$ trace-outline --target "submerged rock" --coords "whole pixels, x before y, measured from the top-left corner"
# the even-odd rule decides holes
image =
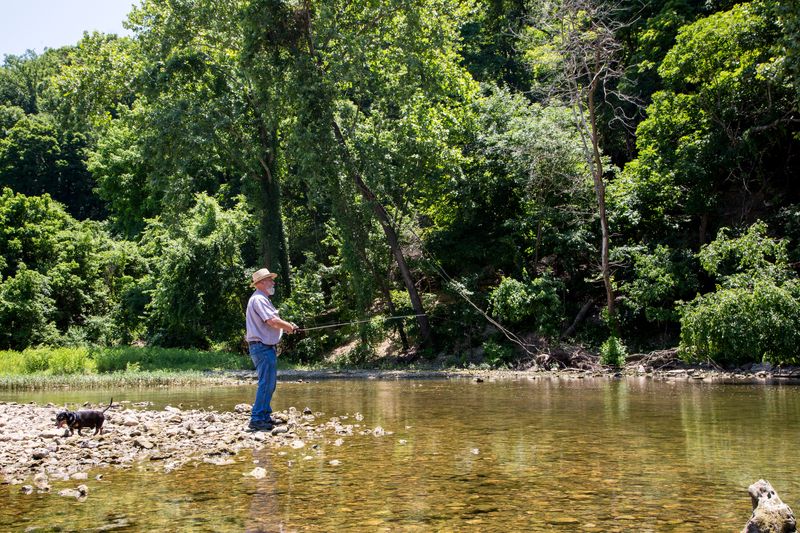
[[[753,506],[753,512],[750,519],[745,526],[741,533],[796,533],[796,520],[790,507],[783,502],[768,481],[762,479],[751,485],[748,490]]]
[[[266,471],[263,467],[256,467],[250,472],[243,475],[253,477],[257,479],[261,479],[265,477],[266,477],[267,472]]]

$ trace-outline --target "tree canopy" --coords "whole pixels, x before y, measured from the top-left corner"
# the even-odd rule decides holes
[[[0,74],[0,348],[54,345],[142,343],[240,350],[249,272],[264,266],[279,274],[277,301],[288,318],[308,324],[354,323],[290,340],[287,352],[309,362],[345,345],[353,362],[368,361],[382,342],[412,356],[446,354],[464,362],[485,353],[487,364],[513,365],[535,347],[570,341],[600,350],[613,365],[628,351],[680,345],[687,357],[720,357],[718,333],[735,326],[761,347],[750,356],[731,345],[729,362],[766,358],[780,362],[794,357],[767,330],[777,327],[768,320],[745,319],[752,311],[795,322],[800,302],[795,269],[800,256],[800,108],[799,9],[789,0],[734,2],[562,0],[412,0],[315,2],[311,0],[141,0],[128,15],[129,38],[87,32],[74,46],[4,58]],[[720,312],[736,320],[716,323]]]

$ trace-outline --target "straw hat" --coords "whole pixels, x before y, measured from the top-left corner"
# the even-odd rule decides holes
[[[256,271],[252,273],[252,280],[251,287],[255,287],[255,284],[260,281],[267,278],[274,279],[279,275],[275,273],[271,273],[267,268],[263,268]]]

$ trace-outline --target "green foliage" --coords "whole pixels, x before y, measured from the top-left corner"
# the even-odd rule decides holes
[[[675,308],[675,302],[694,293],[698,286],[698,282],[694,273],[694,263],[690,254],[682,251],[675,251],[664,245],[657,245],[652,251],[642,247],[614,250],[616,257],[626,255],[628,261],[632,263],[631,279],[622,281],[619,285],[620,292],[625,295],[624,306],[635,316],[643,315],[647,322],[673,323],[678,321],[678,314]]]
[[[470,119],[464,122],[468,160],[462,173],[438,184],[426,213],[433,224],[426,237],[427,245],[452,276],[472,275],[488,265],[509,272],[520,272],[523,264],[555,256],[559,258],[558,267],[573,272],[585,268],[586,257],[593,253],[591,230],[587,226],[592,203],[592,194],[580,139],[569,110],[561,107],[531,104],[524,96],[486,84],[479,98],[473,99]]]
[[[609,187],[609,197],[618,214],[618,220],[648,238],[662,239],[693,227],[698,220],[712,212],[722,220],[722,226],[760,209],[770,210],[776,195],[793,193],[784,188],[784,176],[798,173],[798,160],[790,155],[797,147],[797,126],[787,119],[798,104],[797,93],[785,68],[785,52],[780,28],[762,1],[740,3],[726,11],[712,14],[680,29],[675,43],[658,69],[666,88],[654,94],[647,116],[637,129],[638,158],[626,166],[622,179]],[[742,209],[731,209],[720,203],[723,199]],[[763,196],[754,200],[752,192],[761,190]],[[699,241],[705,239],[700,223]]]
[[[24,372],[28,374],[42,372],[54,375],[64,375],[90,373],[94,370],[94,364],[87,349],[83,348],[60,348],[56,349],[42,348],[24,350],[21,354]]]
[[[195,370],[252,370],[252,363],[248,357],[240,354],[228,352],[187,350],[156,348],[98,348],[74,347],[72,348],[43,348],[27,349],[21,352],[15,351],[0,351],[0,376],[41,374],[59,376],[66,376],[78,374],[117,373],[123,372],[130,373],[168,371],[179,372]]]
[[[0,187],[11,187],[17,192],[29,195],[40,195],[46,193],[65,205],[72,215],[81,219],[101,216],[102,208],[92,193],[93,182],[86,168],[85,155],[90,140],[82,132],[61,129],[49,114],[16,115],[17,119],[12,125],[10,113],[4,113],[6,124],[0,137]]]
[[[167,346],[189,346],[208,347],[212,341],[231,341],[241,337],[244,323],[243,302],[248,291],[241,249],[248,237],[249,217],[242,203],[230,210],[225,210],[212,198],[201,194],[196,197],[196,205],[176,220],[174,224],[167,224],[158,219],[151,221],[143,239],[143,244],[148,254],[155,258],[152,275],[147,280],[151,299],[146,308],[151,339],[155,344]]]
[[[484,360],[491,368],[506,368],[513,363],[514,355],[513,348],[510,346],[490,340],[483,342]]]
[[[709,358],[720,364],[735,365],[750,362],[770,361],[775,364],[798,364],[797,348],[800,344],[800,284],[794,280],[779,286],[765,280],[756,280],[751,288],[738,287],[722,289],[699,297],[684,306],[681,311],[681,350],[684,357],[691,360],[702,360]]]
[[[308,336],[299,340],[281,354],[281,358],[289,360],[293,362],[309,364],[310,363],[316,363],[322,360],[326,354],[333,346],[330,335],[322,334],[320,335]]]
[[[617,337],[612,335],[602,344],[600,351],[600,362],[601,364],[618,368],[624,367],[627,354],[627,349],[621,340]]]
[[[723,364],[738,364],[750,361],[768,360],[774,363],[796,363],[800,334],[800,284],[787,264],[786,253],[786,242],[767,237],[767,226],[759,221],[737,238],[731,237],[730,230],[723,228],[716,240],[703,248],[698,255],[704,268],[721,282],[715,292],[701,295],[681,308],[681,350],[686,358],[694,360],[709,358]]]
[[[788,264],[787,240],[769,238],[767,225],[760,221],[748,227],[747,231],[737,237],[732,236],[732,231],[728,228],[722,228],[713,242],[703,247],[698,255],[702,267],[711,275],[720,280],[724,287],[746,287],[752,285],[753,280],[762,279],[780,284],[794,276]]]
[[[554,336],[558,334],[563,315],[562,310],[563,306],[559,294],[563,289],[563,284],[548,273],[536,278],[520,281],[510,278],[503,278],[500,284],[491,292],[490,301],[493,315],[507,326],[518,326],[526,323],[532,326],[538,331],[545,335]]]
[[[604,298],[595,274],[600,230],[580,131],[561,95],[544,90],[565,77],[569,57],[554,38],[568,21],[585,31],[597,2],[574,14],[566,2],[416,0],[299,2],[292,0],[144,1],[130,15],[131,38],[87,33],[72,47],[6,57],[0,67],[0,186],[7,186],[0,195],[0,349],[42,346],[94,349],[144,340],[167,345],[236,347],[241,340],[248,271],[264,264],[281,275],[277,298],[284,317],[310,325],[375,317],[390,293],[400,315],[413,312],[386,237],[393,230],[434,326],[436,348],[466,354],[484,342],[485,319],[462,301],[459,285],[500,320],[517,329],[554,335],[583,303]],[[620,68],[628,77],[604,88],[638,96],[649,106],[643,115],[632,102],[611,102],[639,122],[635,136],[615,123],[612,110],[598,110],[599,150],[625,169],[606,168],[607,196],[616,284],[623,297],[618,320],[627,343],[670,342],[676,331],[676,303],[708,288],[706,272],[720,287],[682,308],[686,351],[697,357],[719,345],[718,333],[746,315],[736,305],[761,314],[776,312],[792,325],[800,191],[793,177],[800,174],[798,9],[792,1],[704,2],[621,2],[604,20],[622,49]],[[401,322],[367,324],[284,338],[287,356],[311,362],[358,336],[361,343],[348,360],[365,365],[374,355],[374,343]],[[696,257],[693,253],[720,227],[751,223],[760,217],[788,241],[769,239],[762,224],[740,234],[726,229]],[[743,334],[753,341],[773,324],[760,315]],[[753,357],[788,357],[764,340]],[[131,357],[113,368],[132,371],[152,364]],[[495,364],[506,364],[502,345],[488,345]],[[52,364],[77,371],[78,364],[64,354]],[[413,342],[418,324],[405,319],[406,331]],[[578,335],[600,325],[590,317]],[[49,372],[50,356],[35,365]],[[600,34],[583,32],[581,45]]]
[[[0,349],[21,348],[48,342],[57,337],[57,331],[53,322],[56,310],[54,301],[51,297],[51,285],[46,277],[20,263],[19,268],[15,276],[0,281]]]
[[[281,302],[279,309],[281,317],[299,324],[303,324],[309,319],[319,315],[325,310],[325,303],[322,282],[322,267],[312,254],[308,252],[304,263],[299,267],[295,268],[292,273],[293,286],[291,296]]]
[[[57,73],[64,61],[65,49],[50,49],[39,55],[30,50],[21,55],[5,55],[0,74],[0,103],[21,108],[27,114],[36,114],[44,110],[41,101],[48,89],[50,77]]]
[[[152,347],[148,348],[138,348],[128,347],[94,350],[92,355],[97,371],[101,373],[117,372],[171,370],[181,371],[192,370],[235,369],[252,370],[252,363],[249,357],[240,354],[228,352],[173,349]]]
[[[133,243],[113,240],[102,224],[90,221],[78,222],[65,213],[63,207],[46,196],[30,197],[4,189],[0,197],[0,247],[3,259],[0,263],[0,275],[4,275],[1,291],[5,294],[0,313],[8,325],[14,323],[18,326],[6,328],[6,347],[19,349],[45,342],[67,344],[77,344],[81,338],[90,343],[130,338],[130,331],[136,327],[136,320],[128,319],[123,297],[147,270],[146,263]],[[58,336],[67,332],[71,327],[73,331],[62,340]]]

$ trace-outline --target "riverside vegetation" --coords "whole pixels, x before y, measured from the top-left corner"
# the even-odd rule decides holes
[[[351,324],[286,338],[283,360],[299,365],[368,365],[388,352],[395,364],[431,364],[512,368],[623,364],[635,355],[678,347],[681,358],[733,367],[752,363],[797,364],[800,329],[800,187],[800,82],[800,8],[788,0],[732,2],[453,0],[295,2],[290,0],[142,1],[127,16],[132,37],[87,33],[74,45],[4,58],[0,74],[0,345],[4,376],[82,375],[115,376],[175,367],[187,378],[205,369],[249,367],[241,342],[249,272],[266,265],[281,276],[276,299],[285,318],[307,327],[343,322]],[[134,343],[149,348],[132,356]]]

